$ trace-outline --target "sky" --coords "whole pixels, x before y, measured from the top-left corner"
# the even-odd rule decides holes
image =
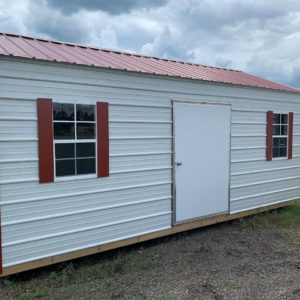
[[[166,58],[183,60],[201,64],[240,70],[278,82],[300,88],[300,0],[224,0],[220,1],[214,0],[0,0],[0,32],[20,34],[82,44],[155,56]]]

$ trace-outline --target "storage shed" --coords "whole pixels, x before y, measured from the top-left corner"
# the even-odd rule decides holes
[[[275,208],[296,202],[300,194],[300,90],[272,82],[238,71],[158,58],[2,33],[0,39],[0,205],[1,212],[0,241],[0,276],[6,275],[114,248]]]

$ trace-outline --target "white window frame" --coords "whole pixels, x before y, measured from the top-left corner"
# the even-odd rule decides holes
[[[77,103],[58,101],[52,103],[65,104],[72,104],[74,107],[74,120],[72,121],[64,120],[66,121],[60,120],[54,120],[54,117],[52,122],[53,130],[53,149],[54,157],[53,155],[54,163],[54,182],[67,181],[75,180],[88,179],[97,178],[97,127],[96,106],[95,104],[85,103]],[[75,172],[77,171],[76,144],[83,143],[95,143],[95,173],[89,174],[72,175],[66,176],[56,176],[56,160],[55,145],[58,144],[68,144],[66,143],[75,144],[75,157],[74,155],[75,163]],[[74,123],[74,139],[54,139],[54,123]],[[77,123],[89,123],[87,124],[94,123],[95,125],[95,139],[77,139]],[[94,106],[94,111],[95,121],[77,121],[77,105],[90,105]],[[85,159],[90,157],[84,157]],[[89,158],[94,158],[93,156]]]
[[[272,122],[272,159],[275,160],[284,160],[288,158],[289,139],[289,133],[288,135],[289,129],[289,113],[283,112],[273,112],[273,116],[277,114],[282,115],[286,115],[287,117],[287,123],[281,123],[281,116],[280,119],[280,123],[276,124],[273,124],[273,119]],[[273,156],[274,138],[285,138],[287,139],[286,152],[286,156],[279,157],[275,157]],[[273,135],[273,126],[275,125],[279,125],[277,126],[286,125],[287,127],[287,131],[286,135]],[[281,128],[280,129],[281,131]]]

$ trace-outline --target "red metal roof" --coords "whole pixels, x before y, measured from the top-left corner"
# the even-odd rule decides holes
[[[300,90],[257,77],[240,71],[207,66],[180,61],[164,59],[153,57],[123,52],[84,46],[24,36],[2,33],[0,33],[0,55],[11,56],[32,59],[61,62],[83,65],[145,73],[196,79],[206,81],[255,87],[279,90],[300,93]]]

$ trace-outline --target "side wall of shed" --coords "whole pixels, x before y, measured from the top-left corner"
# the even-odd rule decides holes
[[[288,93],[204,83],[197,81],[112,71],[50,63],[27,62],[19,60],[0,59],[0,199],[2,219],[3,257],[4,268],[18,264],[165,229],[171,227],[172,207],[172,100],[182,100],[231,103],[232,110],[231,141],[231,172],[230,177],[231,213],[296,198],[300,196],[300,96]],[[36,99],[39,97],[68,102],[93,104],[97,101],[109,101],[110,129],[110,176],[106,178],[79,180],[42,184],[38,183]],[[266,110],[282,112],[294,111],[294,159],[265,162]]]

